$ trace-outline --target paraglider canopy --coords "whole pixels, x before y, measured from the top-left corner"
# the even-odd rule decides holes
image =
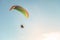
[[[27,18],[29,17],[29,15],[28,11],[24,8],[20,6],[16,5],[15,5],[11,7],[10,10],[14,9],[20,12]]]

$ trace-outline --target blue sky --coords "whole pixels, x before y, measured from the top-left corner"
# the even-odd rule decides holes
[[[35,34],[35,37],[38,33],[51,32],[60,32],[60,1],[58,0],[0,0],[0,6],[1,4],[0,9],[0,40],[30,40],[30,39],[33,40],[35,40],[33,38]],[[28,11],[30,16],[29,19],[27,19],[19,12],[15,10],[9,11],[9,10],[12,5],[19,5],[27,9]],[[22,24],[26,27],[23,29],[21,29],[20,26]],[[32,38],[33,39],[31,39],[31,38]]]

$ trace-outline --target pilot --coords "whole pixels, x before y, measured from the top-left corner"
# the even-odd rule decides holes
[[[24,28],[23,24],[22,26],[21,24],[21,28]]]

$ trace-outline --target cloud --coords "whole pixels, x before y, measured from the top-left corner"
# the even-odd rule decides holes
[[[60,40],[60,32],[52,32],[50,33],[45,33],[43,34],[44,38],[41,40]]]

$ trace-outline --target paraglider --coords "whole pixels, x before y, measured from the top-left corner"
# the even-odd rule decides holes
[[[10,10],[14,9],[22,13],[22,15],[23,13],[26,18],[30,17],[29,16],[28,11],[22,7],[20,6],[15,5],[11,7]]]
[[[20,12],[27,18],[29,17],[28,11],[22,7],[17,5],[15,5],[11,7],[10,10],[10,12],[13,8],[14,9]],[[23,24],[22,26],[21,24],[21,28],[24,28]]]

